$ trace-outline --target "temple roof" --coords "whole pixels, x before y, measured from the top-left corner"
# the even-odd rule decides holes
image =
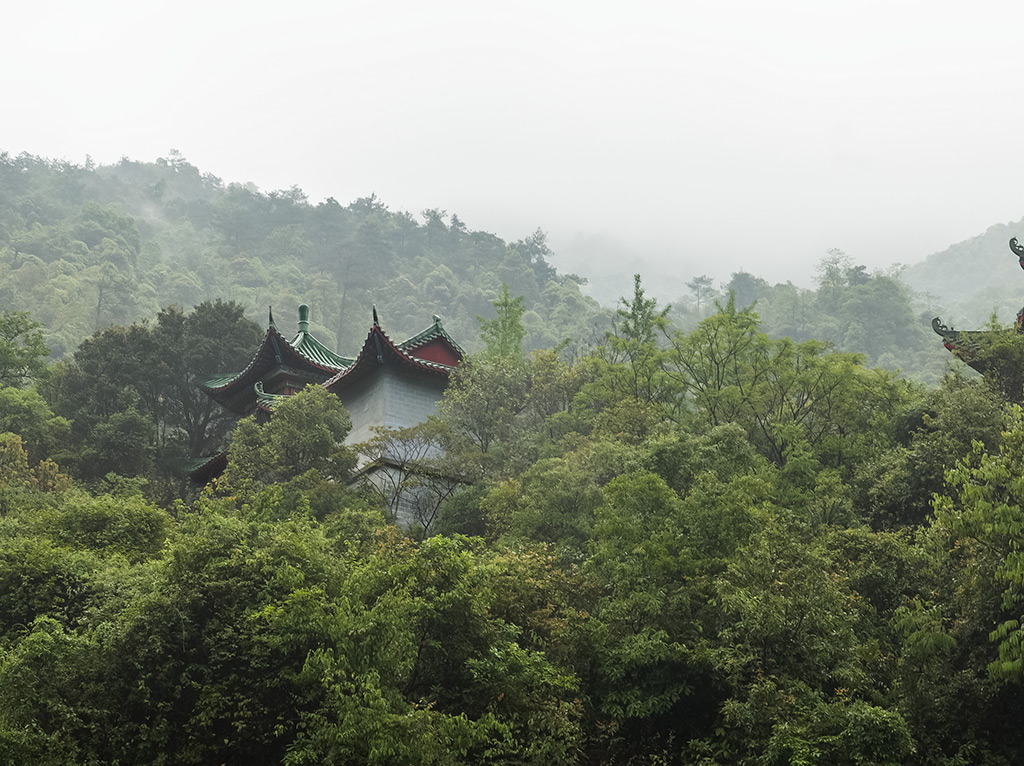
[[[465,352],[453,338],[444,329],[440,317],[435,314],[432,318],[432,324],[421,332],[398,344],[397,348],[405,352],[410,352],[422,347],[437,339],[444,339],[457,352],[460,358],[465,356]]]
[[[358,355],[354,358],[342,357],[329,349],[308,332],[308,307],[304,305],[299,308],[298,333],[289,341],[278,331],[271,313],[268,327],[258,348],[248,365],[240,372],[223,374],[209,377],[200,385],[210,396],[236,412],[247,413],[254,409],[268,413],[288,395],[267,393],[264,388],[264,381],[285,376],[290,380],[321,384],[336,393],[385,364],[445,379],[464,358],[465,352],[444,329],[440,318],[435,314],[429,327],[400,343],[393,342],[381,328],[374,308],[372,326]],[[204,483],[224,470],[227,462],[227,452],[196,461],[190,468],[190,476],[199,483]]]
[[[943,337],[943,343],[944,347],[968,365],[980,372],[984,371],[985,365],[976,358],[983,345],[985,336],[994,331],[959,331],[942,323],[937,316],[932,321],[933,331]]]
[[[263,382],[275,370],[309,382],[322,383],[329,388],[343,387],[360,378],[378,361],[394,361],[401,366],[447,377],[450,370],[461,362],[465,353],[444,328],[440,317],[434,314],[432,323],[422,331],[400,343],[393,342],[380,327],[375,307],[373,325],[359,354],[355,358],[341,356],[330,350],[310,333],[308,327],[309,308],[303,304],[299,309],[298,333],[288,341],[278,330],[271,312],[267,330],[254,356],[243,371],[212,376],[201,383],[202,388],[212,397],[233,409],[244,411],[255,402],[257,407],[269,409],[278,395],[264,393]]]
[[[191,460],[186,467],[187,475],[194,484],[201,486],[223,473],[227,466],[228,454],[226,450],[210,456]]]
[[[942,323],[936,316],[932,321],[933,331],[943,337],[943,346],[953,354],[978,372],[984,373],[989,367],[989,362],[980,358],[981,351],[987,347],[991,347],[993,343],[1003,331],[997,329],[993,330],[959,331]],[[1020,267],[1024,270],[1024,246],[1020,245],[1016,237],[1009,239],[1010,250],[1018,257]],[[1018,333],[1024,332],[1024,307],[1017,315],[1014,330]]]
[[[287,340],[277,329],[271,314],[268,328],[258,349],[245,369],[240,372],[222,374],[208,378],[200,384],[209,393],[217,399],[234,389],[247,388],[259,381],[271,370],[277,367],[291,368],[292,372],[311,374],[317,378],[329,377],[351,364],[353,360],[334,353],[308,332],[308,307],[304,305],[299,308],[299,330],[291,340]]]
[[[324,383],[324,387],[336,393],[356,381],[363,378],[380,365],[391,364],[407,369],[447,378],[452,370],[462,361],[464,353],[460,346],[449,336],[442,326],[440,318],[435,315],[432,325],[406,341],[397,344],[379,327],[374,310],[374,322],[359,353],[350,366],[340,371]]]

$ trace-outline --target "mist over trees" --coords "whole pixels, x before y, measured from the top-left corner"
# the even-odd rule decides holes
[[[896,273],[870,273],[839,250],[823,256],[813,291],[736,272],[724,286],[694,274],[689,295],[662,306],[638,274],[607,310],[586,297],[577,278],[556,273],[542,231],[513,244],[469,229],[454,215],[392,213],[376,198],[311,205],[298,190],[268,193],[220,183],[173,154],[157,163],[91,168],[1,155],[0,211],[0,762],[51,764],[700,764],[1014,764],[1024,755],[1019,481],[1024,457],[1020,378],[965,374],[926,327],[918,300]],[[419,330],[434,312],[472,353],[453,375],[436,417],[413,429],[380,432],[366,445],[347,444],[350,416],[324,388],[310,387],[279,404],[268,424],[229,417],[195,387],[207,375],[241,369],[260,340],[266,307],[324,306],[312,330],[345,351],[357,346],[375,301],[393,335]],[[400,456],[413,481],[390,491],[434,490],[412,527],[399,529],[387,491],[358,483],[357,456],[385,453]],[[187,484],[189,460],[226,448],[226,472],[204,488]],[[1006,331],[991,358],[1024,360],[1021,336]]]
[[[253,187],[222,183],[173,152],[151,164],[124,160],[111,167],[85,167],[28,156],[0,154],[0,306],[28,312],[45,327],[45,341],[56,356],[70,355],[93,330],[140,321],[173,304],[186,307],[230,297],[261,323],[270,304],[286,322],[300,302],[312,306],[312,331],[330,346],[345,350],[360,346],[373,302],[378,305],[389,333],[406,337],[420,330],[436,312],[459,337],[476,338],[476,316],[491,311],[490,303],[505,285],[525,302],[524,322],[530,347],[550,347],[569,337],[585,339],[600,337],[606,312],[579,291],[582,278],[557,274],[547,261],[551,253],[541,230],[511,243],[489,233],[469,230],[456,214],[435,209],[423,211],[419,220],[408,212],[392,212],[373,194],[344,206],[332,199],[312,205],[298,188],[264,193]]]
[[[474,351],[478,315],[494,316],[491,304],[506,284],[512,296],[523,297],[527,349],[543,349],[569,339],[577,346],[594,346],[611,326],[611,313],[588,297],[585,278],[556,272],[545,234],[539,230],[512,243],[468,227],[457,214],[431,208],[415,215],[391,210],[373,194],[344,205],[332,199],[312,204],[298,188],[264,193],[250,185],[226,184],[172,151],[152,164],[124,159],[113,166],[82,166],[25,155],[0,154],[0,306],[26,312],[43,325],[44,339],[56,358],[68,356],[95,330],[149,319],[171,304],[188,307],[219,299],[236,301],[260,325],[272,305],[285,326],[299,302],[312,306],[312,331],[331,347],[344,354],[360,345],[372,304],[376,303],[388,332],[399,337],[417,333],[435,312]],[[959,247],[905,271],[869,272],[839,250],[823,255],[813,289],[766,282],[755,273],[739,272],[718,285],[708,275],[693,275],[686,294],[673,301],[673,322],[690,328],[734,292],[740,308],[756,303],[764,330],[773,336],[829,341],[842,350],[866,354],[867,361],[936,384],[950,361],[932,341],[928,323],[937,313],[958,326],[981,325],[997,307],[1005,318],[1017,311],[1011,288],[1004,296],[945,288],[940,311],[937,284],[964,284],[948,261],[955,257],[961,271],[974,271],[975,255]],[[1005,227],[994,227],[977,246],[997,274],[995,246]],[[998,257],[1006,261],[1005,242],[998,242]],[[616,285],[599,293],[622,294]],[[917,295],[907,284],[928,292]]]

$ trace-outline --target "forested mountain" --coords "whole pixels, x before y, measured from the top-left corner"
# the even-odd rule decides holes
[[[525,764],[747,766],[890,764],[1011,766],[1024,760],[1024,565],[1022,559],[1024,444],[1024,338],[1005,329],[977,353],[1009,375],[942,374],[947,355],[910,290],[895,274],[869,273],[837,251],[822,258],[814,291],[736,273],[724,287],[698,275],[675,306],[658,305],[637,275],[614,310],[600,308],[550,265],[542,232],[510,244],[433,210],[420,222],[375,200],[311,205],[298,190],[268,193],[218,182],[174,155],[163,161],[92,168],[3,155],[0,218],[0,764]],[[453,373],[436,417],[410,430],[381,432],[360,446],[345,443],[353,422],[336,397],[317,385],[278,401],[268,422],[233,421],[194,385],[205,376],[243,365],[263,332],[265,303],[288,307],[302,301],[325,307],[315,334],[349,351],[366,330],[373,300],[395,336],[414,331],[434,312],[473,352]],[[399,530],[382,487],[359,481],[357,454],[401,456],[406,473],[386,492],[419,494],[417,526]],[[225,474],[201,489],[181,479],[185,459],[228,446]],[[882,369],[915,364],[919,381]]]
[[[386,330],[399,339],[421,330],[436,312],[452,333],[474,350],[477,315],[487,315],[503,284],[524,300],[528,348],[548,348],[570,338],[576,348],[595,345],[611,327],[611,313],[586,296],[581,277],[556,273],[543,231],[513,242],[469,228],[457,215],[434,209],[413,214],[393,211],[373,195],[344,205],[331,199],[313,205],[298,188],[266,193],[248,185],[228,184],[198,169],[174,151],[150,164],[124,159],[114,166],[81,166],[23,155],[0,154],[0,307],[28,312],[43,324],[46,343],[57,358],[71,353],[95,330],[149,318],[172,304],[188,309],[204,301],[232,299],[244,307],[248,317],[263,325],[270,304],[287,327],[298,303],[311,305],[313,333],[342,354],[360,346],[373,303],[377,304]],[[678,327],[691,327],[734,291],[741,307],[756,301],[766,331],[773,336],[826,341],[843,350],[863,353],[867,361],[936,384],[950,361],[928,328],[934,314],[961,327],[983,322],[996,304],[983,297],[967,307],[961,294],[924,302],[906,286],[933,289],[920,266],[907,270],[909,283],[896,273],[868,272],[836,250],[823,256],[815,290],[784,284],[770,285],[754,273],[739,272],[721,285],[699,275],[676,275],[691,291],[675,301],[671,319]],[[984,269],[958,251],[942,272],[972,275],[963,284],[988,273],[1005,275],[1005,269]],[[1004,231],[993,229],[984,237],[986,257],[1006,266]],[[992,297],[1001,305],[1017,301],[1009,294]],[[606,296],[622,296],[622,288],[607,288]]]
[[[579,277],[557,275],[546,259],[550,254],[542,231],[510,244],[491,234],[471,230],[454,214],[427,209],[418,220],[407,212],[392,212],[373,195],[344,206],[332,199],[313,205],[299,189],[266,193],[249,186],[222,183],[173,152],[151,164],[124,160],[113,166],[93,167],[0,153],[0,307],[31,312],[44,325],[47,344],[58,357],[71,352],[96,329],[155,316],[158,310],[174,303],[187,308],[216,298],[236,300],[261,324],[271,304],[288,323],[300,302],[312,306],[313,331],[326,343],[344,353],[360,346],[369,323],[371,305],[376,302],[387,330],[399,338],[415,334],[437,313],[456,336],[475,342],[477,315],[488,312],[503,283],[527,301],[524,321],[532,348],[550,347],[568,338],[596,338],[606,329],[605,312],[579,292]]]
[[[903,280],[915,290],[930,297],[928,301],[946,322],[964,328],[980,326],[996,311],[1002,322],[1011,322],[1024,301],[1024,276],[1015,270],[1014,257],[1007,244],[1011,237],[1024,237],[1024,219],[1015,223],[993,225],[984,233],[929,256],[925,260],[907,267],[902,273]]]

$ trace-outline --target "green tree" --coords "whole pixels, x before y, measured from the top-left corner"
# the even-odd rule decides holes
[[[713,281],[711,277],[707,275],[696,276],[687,283],[687,286],[693,295],[696,305],[696,310],[698,317],[702,316],[702,304],[706,305],[713,293]]]
[[[151,332],[158,351],[156,372],[160,377],[157,398],[167,407],[161,415],[164,427],[169,431],[181,434],[191,457],[209,454],[221,446],[236,418],[198,388],[203,380],[228,368],[241,368],[259,343],[260,329],[255,323],[245,317],[243,308],[238,303],[217,301],[200,303],[188,314],[175,305],[161,311]]]
[[[36,463],[55,454],[62,439],[69,435],[70,425],[66,419],[55,416],[51,409],[35,389],[21,389],[10,387],[0,387],[0,433],[7,432],[16,434],[21,437],[28,451],[31,462]]]
[[[40,377],[46,368],[46,361],[50,352],[44,342],[40,323],[32,320],[29,312],[4,310],[0,316],[0,386],[22,386],[27,382]]]
[[[241,305],[217,301],[200,303],[190,314],[173,305],[159,313],[155,324],[143,323],[105,329],[83,342],[70,363],[59,367],[43,391],[58,413],[72,421],[73,443],[62,461],[76,465],[80,475],[96,479],[109,471],[143,473],[157,470],[156,461],[162,474],[180,473],[185,458],[204,455],[221,448],[236,418],[201,391],[197,383],[227,367],[242,368],[259,340],[259,327],[245,317]],[[106,456],[123,455],[112,463]]]
[[[861,635],[857,595],[851,591],[846,579],[828,554],[829,538],[812,538],[780,512],[761,513],[757,532],[716,582],[717,599],[725,619],[710,655],[729,683],[729,697],[722,702],[720,735],[738,763],[891,763],[906,763],[914,748],[907,723],[897,711],[887,708],[875,694],[868,668],[879,659],[875,643]]]
[[[891,414],[902,399],[905,388],[884,374],[865,370],[856,355],[830,352],[826,345],[815,341],[795,343],[788,338],[773,340],[759,330],[759,317],[749,309],[737,310],[733,299],[720,312],[703,321],[692,333],[678,333],[673,339],[668,358],[672,374],[706,422],[713,426],[733,422],[741,424],[762,453],[781,467],[805,448],[832,464],[843,465],[854,448],[863,449],[873,441],[871,431],[863,425],[875,417]]]
[[[619,299],[624,306],[616,310],[619,326],[606,335],[605,342],[584,362],[588,369],[582,374],[589,379],[582,387],[576,401],[577,409],[589,410],[616,423],[621,415],[642,427],[625,429],[644,437],[649,427],[665,418],[677,416],[682,403],[678,384],[665,372],[665,355],[658,342],[658,336],[667,330],[669,306],[658,311],[656,299],[647,297],[641,283],[640,275],[634,275],[634,294],[631,299]]]
[[[517,419],[528,403],[529,381],[524,366],[517,361],[505,358],[487,359],[469,357],[453,373],[438,410],[450,427],[454,437],[482,455],[489,455],[497,444],[509,445],[517,429]]]
[[[648,719],[668,713],[692,688],[685,645],[693,615],[685,580],[695,574],[691,557],[682,542],[677,496],[660,477],[643,472],[616,477],[603,488],[604,502],[597,508],[593,555],[589,562],[602,582],[604,593],[596,608],[596,628],[600,633],[597,655],[600,678],[600,703],[602,712],[620,723],[630,719]]]
[[[843,288],[849,284],[849,277],[853,269],[853,260],[841,250],[834,248],[828,251],[827,255],[820,260],[816,267],[817,275],[815,279],[819,287],[819,291],[826,296],[829,302],[835,305]]]
[[[631,398],[637,402],[668,404],[665,393],[660,390],[665,379],[662,373],[662,355],[657,342],[658,334],[667,327],[669,307],[658,310],[656,299],[646,297],[639,274],[634,276],[634,291],[631,301],[622,300],[626,307],[617,309],[620,325],[617,332],[609,336],[608,341],[612,348],[623,355],[626,363],[627,377]]]
[[[285,398],[275,406],[270,421],[261,425],[252,417],[242,420],[233,433],[228,451],[228,465],[223,479],[230,488],[253,488],[290,480],[310,471],[317,471],[323,478],[341,482],[346,481],[356,462],[355,452],[343,443],[351,428],[351,418],[339,399],[321,386],[310,385],[293,396]]]
[[[998,448],[1004,426],[1003,401],[984,380],[969,381],[959,375],[947,375],[940,388],[910,399],[896,411],[889,422],[896,444],[872,455],[857,467],[853,483],[858,493],[856,500],[864,515],[878,528],[925,524],[931,515],[933,495],[946,493],[946,472],[971,453],[973,443],[981,442],[990,453]]]
[[[495,360],[504,360],[510,362],[523,361],[523,341],[526,335],[522,322],[524,307],[524,300],[522,296],[511,298],[507,284],[503,284],[501,294],[492,303],[497,313],[496,319],[477,318],[480,325],[480,335],[485,344],[484,358]]]
[[[1021,504],[1020,482],[1024,472],[1024,413],[1016,406],[1009,411],[998,451],[987,452],[981,442],[975,442],[971,455],[946,474],[951,493],[935,496],[936,525],[951,538],[951,544],[971,544],[972,561],[968,560],[976,575],[992,580],[1001,592],[1004,620],[992,627],[991,638],[998,645],[999,657],[990,664],[990,672],[997,677],[1019,680],[1024,678],[1024,629],[1021,624],[1024,613],[1024,559],[1020,554],[1020,533],[1024,526],[1024,509]]]
[[[725,293],[734,293],[736,304],[742,308],[752,306],[755,302],[767,297],[771,289],[768,283],[763,279],[745,271],[739,271],[732,274],[729,281],[724,287]]]

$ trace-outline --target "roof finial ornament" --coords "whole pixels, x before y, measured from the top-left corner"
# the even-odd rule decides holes
[[[1020,245],[1016,237],[1014,237],[1009,240],[1009,246],[1012,252],[1017,255],[1022,269],[1024,269],[1024,246]]]
[[[438,325],[441,321],[441,317],[437,314],[433,314],[432,316],[433,322]]]
[[[299,313],[298,328],[298,332],[303,333],[308,333],[309,329],[309,307],[305,303],[299,306],[298,313]]]
[[[375,304],[373,304],[372,309],[373,325],[379,327],[379,322],[377,310]]]
[[[272,311],[272,306],[268,306],[269,322],[269,327],[276,329],[276,327],[273,316]]]

